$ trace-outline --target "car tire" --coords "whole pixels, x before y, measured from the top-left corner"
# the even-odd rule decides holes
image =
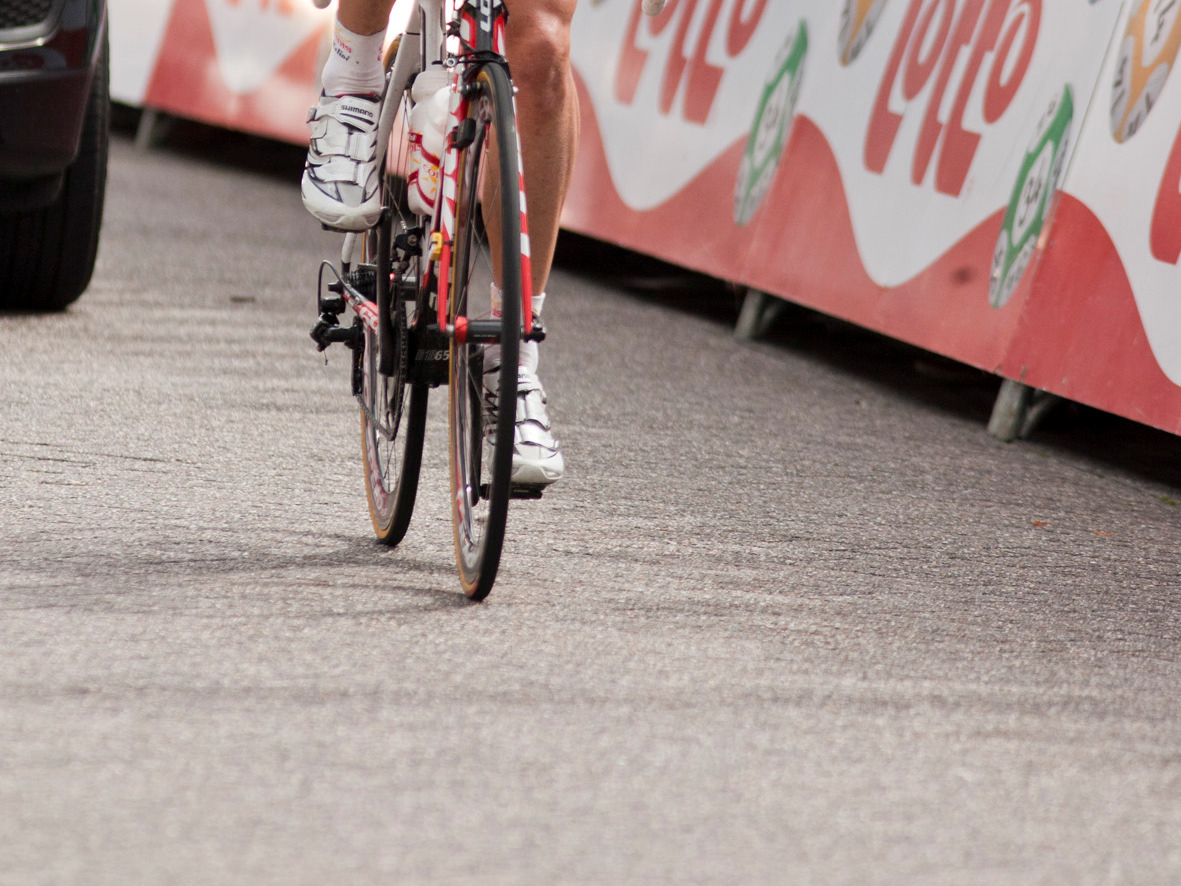
[[[81,295],[90,282],[96,258],[103,211],[109,144],[110,103],[109,98],[109,48],[105,32],[91,88],[77,158],[65,173],[61,190],[49,205],[32,211],[0,213],[0,309],[41,312],[63,310]]]

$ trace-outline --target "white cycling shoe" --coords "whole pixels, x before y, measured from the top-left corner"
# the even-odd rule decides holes
[[[552,427],[546,408],[546,395],[535,373],[521,366],[518,371],[517,405],[511,478],[512,484],[539,487],[554,483],[563,476],[565,467],[558,440],[552,434]]]
[[[546,408],[546,395],[534,371],[519,366],[517,400],[515,416],[514,445],[510,479],[513,486],[539,489],[555,482],[563,476],[565,467],[558,440],[552,435],[552,426]],[[485,430],[490,436],[495,428],[498,404],[496,379],[498,372],[495,360],[486,364],[485,377]]]
[[[377,223],[381,210],[380,178],[378,169],[377,130],[381,104],[380,96],[334,96],[322,95],[317,105],[309,111],[310,146],[301,186],[303,203],[310,213],[328,227],[343,231],[365,231]]]

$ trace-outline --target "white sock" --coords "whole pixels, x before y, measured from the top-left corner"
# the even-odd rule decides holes
[[[534,341],[521,341],[519,347],[519,366],[536,374],[539,363],[539,343]],[[491,345],[486,348],[484,357],[485,373],[500,365],[500,345]],[[491,316],[496,317],[501,316],[502,292],[494,282],[491,288]],[[539,318],[546,296],[545,292],[533,295],[532,302],[532,312],[535,319]]]
[[[385,39],[386,29],[372,35],[359,35],[346,28],[337,21],[335,25],[333,44],[321,76],[322,87],[325,94],[334,96],[378,94],[382,92],[385,80],[382,64],[382,55]]]

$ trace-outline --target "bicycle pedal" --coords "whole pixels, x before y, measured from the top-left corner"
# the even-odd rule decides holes
[[[331,344],[341,343],[350,349],[355,351],[363,348],[363,334],[356,324],[345,327],[340,326],[335,315],[323,313],[309,334],[321,352],[327,349]]]
[[[510,498],[516,500],[536,500],[541,499],[545,486],[534,484],[512,484],[510,487]]]

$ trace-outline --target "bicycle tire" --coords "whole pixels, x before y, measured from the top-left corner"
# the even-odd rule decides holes
[[[362,432],[362,454],[367,498],[371,521],[377,540],[388,546],[396,546],[406,535],[413,513],[421,464],[429,390],[424,386],[414,385],[405,390],[400,445],[401,453],[398,457],[399,442],[396,436],[392,439],[387,439],[369,418],[365,408],[361,409]],[[367,332],[364,353],[377,350],[373,346],[374,334]],[[389,391],[389,377],[381,376],[374,368],[375,376],[385,380],[386,388],[378,387],[378,391]]]
[[[366,329],[363,348],[357,352],[362,384],[362,455],[367,498],[372,526],[378,541],[393,548],[405,537],[414,510],[422,457],[428,400],[428,388],[424,385],[413,385],[406,383],[404,374],[385,376],[377,368],[377,336]],[[375,425],[369,413],[381,409],[376,413],[386,420]],[[405,325],[400,336],[405,340]],[[402,402],[398,403],[398,386]]]
[[[449,365],[449,457],[453,525],[457,564],[462,586],[469,599],[482,600],[488,595],[496,578],[505,537],[511,480],[522,297],[522,227],[520,177],[512,88],[505,68],[496,62],[479,66],[466,76],[469,98],[468,113],[470,144],[461,150],[455,189],[455,223],[453,265],[448,304],[448,323],[467,317],[480,301],[471,294],[491,285],[498,264],[502,300],[496,422],[487,422],[484,386],[483,345],[452,342]],[[501,239],[499,256],[492,256],[481,238],[478,213],[482,195],[484,213],[497,212]]]
[[[379,335],[365,328],[363,347],[357,353],[356,386],[361,405],[362,453],[366,491],[371,521],[377,539],[387,546],[396,546],[406,535],[414,510],[423,451],[429,388],[425,383],[411,382],[410,306],[401,292],[393,291],[395,226],[412,227],[422,222],[405,206],[405,185],[387,169],[382,180],[384,212],[378,226],[366,236],[366,256],[375,267],[378,306],[388,303],[393,334],[392,374],[381,373]],[[404,134],[395,133],[390,140],[402,147],[407,141]]]

